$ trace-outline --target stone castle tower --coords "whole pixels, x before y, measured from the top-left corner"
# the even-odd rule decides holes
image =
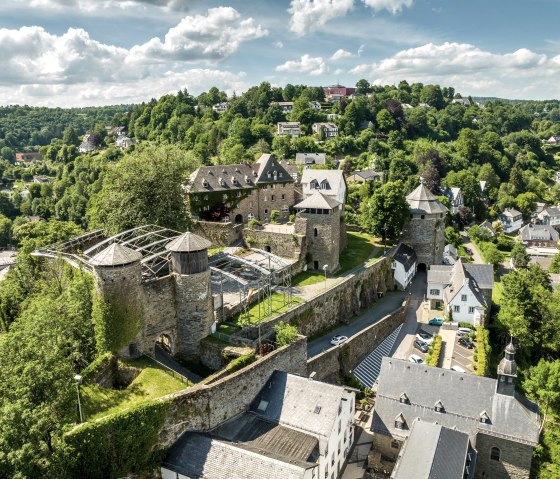
[[[332,273],[339,269],[339,256],[341,248],[341,202],[318,191],[295,206],[298,216],[296,220],[295,229],[296,234],[306,235],[307,239],[308,264],[312,269],[324,271],[325,267],[327,272]]]
[[[517,367],[515,359],[516,350],[513,344],[512,339],[505,349],[505,354],[498,366],[497,389],[496,393],[509,396],[514,396],[515,388],[515,383],[517,376]]]
[[[198,357],[200,340],[211,334],[211,328],[214,321],[211,288],[211,273],[208,264],[208,250],[210,242],[194,234],[188,232],[168,242],[165,248],[169,255],[169,275],[147,282],[143,281],[142,253],[121,244],[113,243],[92,257],[89,262],[93,268],[94,280],[97,291],[106,302],[117,307],[123,313],[136,321],[137,333],[119,353],[125,357],[134,357],[146,353],[154,353],[156,344],[164,337],[170,353],[190,359]]]
[[[433,264],[442,264],[445,241],[444,233],[445,229],[445,217],[448,211],[446,207],[435,197],[422,182],[414,191],[407,196],[407,201],[410,208],[410,217],[405,226],[402,233],[402,242],[413,248],[416,253],[418,260],[418,264],[424,264],[428,267]]]

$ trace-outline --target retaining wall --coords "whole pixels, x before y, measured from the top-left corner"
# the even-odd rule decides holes
[[[205,221],[198,221],[193,222],[192,229],[193,232],[205,238],[211,242],[213,247],[224,246],[228,246],[232,243],[242,238],[243,225],[230,222],[225,223]]]

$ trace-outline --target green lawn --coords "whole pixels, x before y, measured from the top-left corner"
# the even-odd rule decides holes
[[[347,233],[348,243],[346,249],[340,254],[340,269],[337,274],[341,275],[357,266],[366,264],[368,259],[380,257],[383,253],[383,249],[375,243],[375,237],[369,235],[364,233],[349,232]]]
[[[271,294],[272,308],[272,314],[265,317],[264,314],[264,308],[263,301],[254,304],[248,311],[248,317],[242,317],[240,314],[235,320],[241,324],[249,324],[253,325],[270,319],[294,307],[298,303],[304,302],[302,299],[292,295],[292,302],[288,304],[284,304],[284,294],[275,292]],[[259,303],[260,305],[260,322],[259,319]]]
[[[503,285],[499,279],[495,279],[493,288],[492,293],[492,302],[495,304],[500,305],[502,300],[503,292]]]
[[[325,279],[324,274],[314,271],[302,271],[292,278],[292,286],[307,286],[319,283]]]
[[[190,385],[172,377],[166,370],[148,358],[142,358],[124,362],[128,365],[141,368],[141,372],[126,389],[118,390],[92,385],[85,385],[81,387],[81,395],[84,420],[94,420],[104,416],[118,412],[148,400],[156,399],[165,395],[182,390]]]

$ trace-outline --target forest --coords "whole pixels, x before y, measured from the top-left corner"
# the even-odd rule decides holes
[[[191,172],[201,165],[252,162],[263,153],[272,153],[280,160],[293,160],[297,152],[326,152],[328,168],[342,168],[346,173],[369,168],[383,173],[384,181],[348,186],[345,221],[378,236],[397,239],[406,216],[405,195],[418,185],[420,176],[431,191],[440,197],[442,186],[460,187],[466,204],[454,217],[448,217],[448,241],[456,241],[457,233],[475,221],[494,220],[507,207],[517,208],[528,221],[539,203],[554,205],[560,203],[560,184],[555,181],[560,165],[557,148],[547,146],[542,141],[560,133],[559,101],[507,101],[490,98],[464,98],[452,88],[402,81],[397,85],[376,86],[359,79],[355,98],[332,104],[325,101],[324,88],[301,85],[272,86],[265,82],[231,98],[214,87],[196,97],[183,90],[137,105],[76,109],[53,109],[18,106],[0,108],[0,176],[4,184],[0,196],[0,246],[18,248],[17,264],[0,284],[0,478],[64,477],[67,457],[62,449],[62,434],[76,420],[72,404],[75,392],[67,378],[83,370],[101,354],[94,335],[95,300],[90,277],[60,265],[47,264],[29,254],[35,249],[99,227],[111,233],[150,222],[184,231],[190,221],[183,188]],[[547,272],[526,264],[503,280],[504,307],[494,312],[492,340],[502,345],[513,332],[525,348],[520,365],[524,392],[545,403],[550,418],[560,415],[560,309]],[[549,437],[536,453],[534,477],[551,479],[560,473],[560,429],[551,425],[543,434]],[[339,128],[338,137],[327,140],[310,129],[313,123],[326,121],[328,113]],[[300,121],[303,134],[299,139],[275,135],[278,121]],[[125,151],[116,147],[111,127],[119,127],[138,143]],[[16,152],[39,151],[45,161],[23,165],[15,162]],[[85,133],[95,136],[96,150],[87,154],[78,150]],[[227,112],[218,114],[211,106],[228,100]],[[285,114],[277,102],[293,101],[293,111]],[[310,101],[321,102],[321,112],[312,107]],[[503,242],[514,248],[506,236]],[[540,341],[532,336],[538,330]]]

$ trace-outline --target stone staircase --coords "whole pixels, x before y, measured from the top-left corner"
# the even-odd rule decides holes
[[[381,366],[382,358],[390,355],[396,340],[403,325],[401,324],[383,340],[381,344],[375,349],[354,369],[352,373],[364,387],[372,388],[376,381],[379,375]]]

